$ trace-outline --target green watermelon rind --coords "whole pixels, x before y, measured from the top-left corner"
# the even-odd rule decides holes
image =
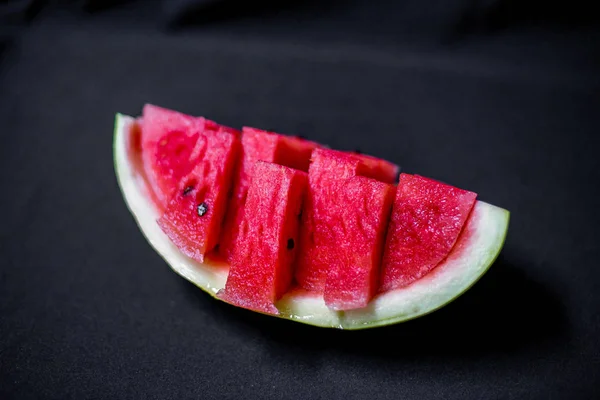
[[[399,323],[426,315],[450,303],[464,293],[484,275],[497,258],[503,246],[509,223],[510,213],[506,210],[477,200],[466,230],[472,232],[459,256],[453,252],[432,273],[408,286],[376,296],[366,308],[343,312],[330,310],[325,304],[322,295],[301,291],[288,292],[276,305],[280,312],[277,317],[315,326],[352,330],[371,328]],[[115,170],[119,186],[128,208],[147,241],[174,271],[216,299],[217,292],[226,285],[227,268],[219,265],[197,263],[181,253],[162,231],[156,222],[160,215],[152,202],[143,171],[140,155],[129,150],[129,126],[134,122],[133,118],[117,113],[115,121],[113,149]]]

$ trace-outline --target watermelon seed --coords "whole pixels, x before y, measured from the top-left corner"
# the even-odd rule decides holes
[[[295,245],[294,240],[295,239],[290,238],[289,240],[288,238],[287,245],[287,249],[289,250],[293,249]]]
[[[193,189],[193,186],[192,185],[185,187],[185,189],[183,191],[183,196],[185,196],[189,194]]]
[[[204,216],[207,212],[208,210],[208,206],[204,201],[197,206],[197,212],[200,217]]]

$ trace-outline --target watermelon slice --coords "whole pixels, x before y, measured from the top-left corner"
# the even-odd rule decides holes
[[[296,250],[299,220],[298,218],[307,184],[307,173],[270,163],[259,162],[255,163],[245,205],[245,211],[240,227],[240,240],[234,254],[225,288],[220,297],[230,303],[264,313],[278,314],[278,309],[273,305],[289,288],[292,278],[292,263]]]
[[[415,175],[401,174],[387,237],[386,249],[382,264],[382,274],[380,291],[387,291],[408,285],[426,275],[447,256],[454,245],[469,215],[477,197],[475,193],[464,190],[427,178]]]
[[[345,329],[363,329],[406,321],[429,313],[447,304],[471,287],[489,268],[501,250],[508,227],[509,217],[508,211],[481,201],[476,201],[456,242],[449,253],[430,273],[408,285],[383,293],[379,293],[363,308],[341,312],[328,308],[322,293],[312,292],[299,288],[290,290],[274,304],[278,311],[278,317],[317,326]],[[152,201],[148,184],[149,178],[144,167],[140,147],[136,145],[136,121],[129,117],[117,115],[115,127],[114,146],[115,169],[119,185],[127,205],[144,235],[155,249],[176,272],[213,296],[225,287],[229,269],[227,265],[216,264],[210,260],[200,263],[185,256],[171,241],[155,222],[162,214],[160,207]]]
[[[321,292],[325,290],[327,271],[337,260],[340,255],[335,252],[340,242],[346,239],[335,237],[334,230],[343,226],[342,216],[349,217],[349,213],[358,206],[362,205],[364,197],[356,198],[354,204],[351,200],[339,199],[336,194],[344,192],[344,182],[351,177],[358,176],[373,178],[389,178],[397,174],[398,166],[374,158],[327,149],[316,149],[312,156],[312,162],[309,169],[309,188],[303,213],[300,246],[296,270],[296,281],[305,289]],[[385,232],[386,226],[381,224],[380,228]],[[357,241],[354,246],[362,246]],[[372,253],[367,253],[365,257],[370,257]],[[376,236],[372,235],[367,242]],[[359,235],[355,240],[360,241]],[[360,195],[367,196],[367,192]],[[379,210],[375,213],[379,215]]]
[[[225,213],[235,165],[240,149],[240,142],[237,135],[222,130],[198,133],[194,147],[196,164],[194,168],[185,178],[181,179],[168,204],[165,212],[158,221],[159,226],[184,254],[200,262],[204,260],[204,255],[214,249],[218,242],[221,226]]]
[[[348,310],[366,307],[378,288],[381,259],[386,231],[396,189],[391,185],[365,177],[355,176],[347,180],[342,184],[338,194],[335,198],[335,207],[330,208],[331,222],[330,228],[333,232],[335,245],[330,250],[330,264],[326,272],[326,281],[324,293],[324,299],[327,306],[336,310]]]
[[[318,144],[298,137],[288,136],[245,126],[242,131],[242,147],[243,153],[240,167],[234,185],[233,193],[229,203],[219,250],[226,260],[232,262],[240,227],[244,212],[246,199],[252,175],[251,171],[256,161],[263,161],[278,164],[307,172],[312,151],[319,146]]]
[[[143,161],[148,177],[149,184],[159,205],[164,208],[168,203],[183,177],[189,174],[197,163],[200,156],[199,150],[196,146],[199,134],[208,131],[216,131],[221,129],[231,133],[238,133],[234,129],[220,126],[213,121],[200,117],[195,117],[150,104],[146,104],[143,109],[143,113],[141,126],[142,130],[141,141]]]

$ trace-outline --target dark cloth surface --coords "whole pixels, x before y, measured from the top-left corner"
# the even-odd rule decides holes
[[[600,379],[600,284],[598,237],[599,129],[598,33],[584,13],[546,13],[546,19],[485,17],[496,2],[455,2],[455,8],[440,5],[439,18],[421,17],[433,25],[397,28],[389,10],[352,1],[354,9],[331,1],[329,14],[312,3],[279,8],[272,4],[231,14],[216,10],[207,20],[197,2],[104,2],[26,2],[3,21],[0,65],[0,207],[0,399],[137,399],[141,398],[382,399],[597,399]],[[114,113],[139,114],[145,101],[203,116],[234,126],[251,125],[304,136],[343,149],[357,149],[399,163],[404,171],[429,176],[478,192],[483,199],[513,212],[508,238],[500,259],[473,289],[447,307],[424,318],[388,328],[354,332],[319,329],[254,314],[217,302],[172,272],[144,240],[121,198],[112,166],[112,132]]]

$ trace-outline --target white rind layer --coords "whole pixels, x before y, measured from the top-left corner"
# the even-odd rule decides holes
[[[427,314],[449,303],[470,288],[490,267],[500,252],[508,229],[509,211],[483,202],[477,201],[461,237],[448,257],[427,276],[406,287],[381,294],[375,297],[367,308],[343,312],[334,311],[327,308],[321,295],[299,290],[287,293],[276,305],[280,312],[279,317],[317,326],[345,329],[360,329],[402,322]],[[175,272],[216,298],[216,293],[226,285],[227,267],[208,263],[200,264],[183,255],[161,230],[156,222],[160,216],[148,192],[139,154],[129,152],[130,128],[134,118],[118,114],[115,121],[114,144],[114,161],[118,182],[129,209],[147,240]]]

